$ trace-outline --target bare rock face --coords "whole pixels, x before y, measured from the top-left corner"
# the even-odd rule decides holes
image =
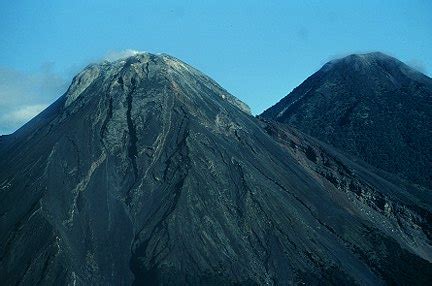
[[[432,79],[413,69],[396,59],[381,53],[371,53],[367,54],[355,54],[325,64],[321,69],[306,80],[278,103],[264,112],[262,117],[289,124],[310,135],[334,146],[355,157],[361,159],[378,168],[394,174],[409,182],[420,185],[428,189],[432,189],[432,136]]]
[[[409,192],[403,184],[382,178],[363,166],[356,164],[319,142],[274,123],[260,121],[250,115],[246,106],[209,78],[188,65],[168,55],[139,54],[124,60],[91,65],[76,77],[68,91],[46,110],[15,133],[0,139],[0,275],[5,285],[226,285],[353,284],[366,285],[426,283],[432,274],[431,217],[431,196],[423,193]]]

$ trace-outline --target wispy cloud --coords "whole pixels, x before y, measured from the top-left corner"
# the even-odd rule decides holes
[[[104,59],[109,61],[113,61],[125,58],[141,53],[145,52],[131,49],[125,49],[127,50],[118,51],[114,51],[108,52]]]
[[[23,106],[18,109],[7,114],[3,115],[4,120],[8,120],[12,122],[13,123],[24,123],[30,119],[32,118],[43,110],[49,105],[47,104],[35,104],[37,105],[33,105]]]
[[[26,105],[17,107],[16,109],[4,114],[0,117],[0,121],[2,125],[3,130],[11,129],[15,129],[17,126],[21,126],[27,122],[46,108],[49,104],[37,104],[33,105]]]
[[[7,134],[11,133],[20,127],[29,120],[40,112],[57,98],[63,94],[67,87],[68,81],[54,72],[52,64],[46,64],[37,71],[32,73],[24,72],[9,68],[4,67],[0,67],[0,134]]]
[[[407,60],[407,65],[409,65],[411,67],[424,74],[427,74],[428,70],[427,72],[426,65],[420,60],[416,59],[412,59],[408,61]]]

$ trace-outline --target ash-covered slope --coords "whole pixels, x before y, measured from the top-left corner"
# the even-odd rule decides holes
[[[11,136],[3,137],[0,144],[0,276],[4,285],[63,285],[154,285],[309,284],[356,284],[365,285],[426,283],[432,274],[431,219],[430,194],[422,198],[355,166],[339,167],[345,170],[336,177],[345,183],[339,186],[317,171],[324,167],[330,174],[335,162],[313,159],[315,165],[307,164],[289,150],[278,134],[288,134],[281,129],[270,136],[268,125],[250,116],[247,107],[206,76],[175,58],[165,55],[140,54],[123,60],[89,66],[75,78],[67,93],[46,110]],[[307,158],[314,158],[311,152],[305,152]]]
[[[370,53],[349,56],[329,62],[278,103],[264,112],[263,117],[287,123],[297,128],[379,168],[430,189],[432,185],[432,101],[432,79],[414,70],[396,59],[380,53]]]

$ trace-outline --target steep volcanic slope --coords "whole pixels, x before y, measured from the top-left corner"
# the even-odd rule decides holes
[[[386,171],[393,173],[409,181],[432,188],[432,122],[432,79],[412,69],[396,59],[380,53],[353,55],[329,62],[278,103],[264,112],[263,117],[287,123],[348,153]]]
[[[431,196],[427,193],[421,197],[393,184],[346,160],[321,160],[337,156],[314,153],[319,143],[306,150],[307,164],[286,145],[287,130],[280,127],[261,122],[249,115],[247,107],[206,76],[175,58],[165,55],[140,54],[126,59],[89,66],[75,78],[67,93],[46,110],[11,136],[2,137],[0,143],[0,274],[4,285],[66,284],[77,285],[162,285],[299,284],[342,284],[378,285],[386,283],[425,284],[432,275]],[[301,146],[312,138],[294,144]]]

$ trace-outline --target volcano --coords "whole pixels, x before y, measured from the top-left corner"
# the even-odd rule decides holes
[[[0,137],[0,276],[4,285],[320,285],[324,284],[375,285],[394,284],[426,285],[432,277],[432,195],[391,176],[381,176],[380,171],[364,162],[352,160],[333,147],[282,123],[252,117],[248,107],[207,76],[172,56],[141,53],[125,59],[89,65],[75,77],[67,92],[48,108],[13,134]]]
[[[396,175],[407,181],[430,190],[432,186],[432,118],[432,79],[394,58],[379,52],[364,54],[355,54],[328,62],[317,72],[311,76],[278,103],[264,112],[261,117],[286,123],[347,153],[385,171]]]

